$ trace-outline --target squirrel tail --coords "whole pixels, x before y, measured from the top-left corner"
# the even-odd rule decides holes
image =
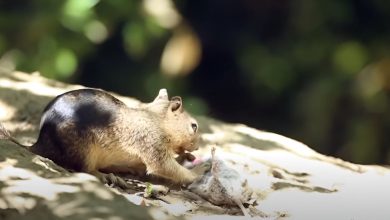
[[[28,146],[22,144],[13,137],[9,132],[3,125],[4,124],[0,123],[0,140],[8,140],[24,148],[28,148]]]

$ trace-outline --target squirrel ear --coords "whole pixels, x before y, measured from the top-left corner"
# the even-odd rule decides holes
[[[168,98],[168,94],[166,89],[160,89],[159,93],[152,103],[148,103],[146,106],[152,111],[161,114],[166,112],[170,103],[169,99]]]
[[[183,110],[182,105],[182,101],[181,97],[177,96],[173,97],[172,96],[171,101],[170,108],[172,112],[179,110],[181,111]]]
[[[155,98],[153,102],[157,102],[161,100],[168,101],[168,94],[166,89],[164,88],[162,89],[160,89],[158,94],[156,98]]]

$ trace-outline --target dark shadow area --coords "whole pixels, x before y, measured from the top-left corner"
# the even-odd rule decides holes
[[[303,191],[310,192],[328,193],[334,193],[338,191],[336,190],[331,190],[321,187],[312,187],[290,183],[284,182],[277,182],[272,184],[272,189],[277,190],[282,190],[288,188],[297,188]]]
[[[69,219],[112,218],[125,220],[126,219],[152,219],[147,210],[133,204],[123,197],[117,194],[112,192],[97,180],[87,179],[83,180],[82,177],[77,177],[78,173],[72,173],[54,163],[50,160],[36,155],[23,148],[11,143],[0,141],[0,162],[5,163],[7,159],[12,165],[13,173],[7,173],[5,167],[2,168],[2,176],[3,180],[8,176],[14,176],[10,179],[6,179],[0,183],[1,193],[0,199],[8,209],[0,209],[0,219],[19,219],[23,218],[34,219]],[[14,202],[22,197],[24,202]],[[14,189],[9,191],[9,187]]]

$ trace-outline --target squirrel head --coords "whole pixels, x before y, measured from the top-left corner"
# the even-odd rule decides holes
[[[168,94],[166,89],[161,89],[159,93],[153,102],[148,105],[150,110],[158,114],[162,121],[162,127],[167,135],[166,140],[174,152],[181,155],[185,150],[190,152],[198,149],[197,143],[198,135],[198,124],[196,120],[192,117],[184,110],[183,103],[181,97],[177,96],[173,97],[169,100],[168,98]]]

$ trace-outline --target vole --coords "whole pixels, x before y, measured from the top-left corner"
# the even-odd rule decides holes
[[[243,203],[249,199],[253,192],[247,185],[247,180],[241,177],[240,173],[226,165],[224,161],[220,159],[216,158],[215,153],[216,148],[214,146],[211,151],[211,160],[212,166],[210,171],[206,173],[203,177],[194,182],[188,187],[190,191],[194,192],[212,203],[216,205],[237,205],[241,210],[245,216],[250,217],[250,215],[244,206]]]
[[[7,139],[21,146],[26,147],[32,152],[52,160],[59,165],[72,170],[90,173],[98,177],[104,182],[115,182],[123,187],[125,183],[109,173],[131,172],[143,170],[150,174],[165,178],[177,184],[189,184],[195,180],[208,169],[207,165],[197,167],[191,170],[180,165],[175,158],[175,154],[179,154],[182,160],[186,151],[191,152],[198,149],[196,142],[198,135],[198,122],[184,110],[181,97],[176,96],[168,99],[167,89],[161,89],[153,102],[140,105],[136,108],[130,108],[121,101],[103,90],[93,89],[80,89],[67,92],[56,97],[46,106],[41,117],[39,137],[32,146],[25,146],[21,144],[0,124],[0,139]]]

